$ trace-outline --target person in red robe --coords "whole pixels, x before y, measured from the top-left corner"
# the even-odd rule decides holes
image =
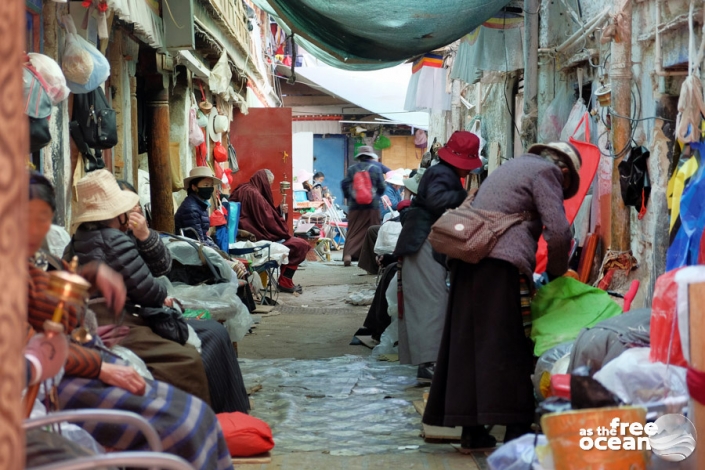
[[[305,240],[294,237],[290,234],[286,223],[280,214],[279,210],[274,204],[271,186],[273,179],[268,178],[269,170],[257,170],[248,183],[240,184],[230,196],[230,201],[241,203],[239,228],[251,233],[259,240],[266,240],[281,243],[289,249],[289,264],[281,265],[281,274],[278,281],[278,288],[280,292],[294,293],[302,291],[301,286],[293,283],[292,279],[300,263],[304,261],[310,248],[309,244]]]

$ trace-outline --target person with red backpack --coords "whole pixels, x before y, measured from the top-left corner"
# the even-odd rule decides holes
[[[345,243],[343,257],[345,266],[350,266],[351,262],[359,258],[362,247],[369,226],[380,224],[379,199],[384,194],[386,186],[383,171],[377,163],[379,159],[371,146],[361,146],[355,158],[358,162],[348,168],[347,175],[341,183],[341,187],[348,204],[348,230]]]

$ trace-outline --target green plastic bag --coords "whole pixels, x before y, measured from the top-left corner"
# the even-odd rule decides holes
[[[186,309],[183,313],[184,318],[192,319],[211,320],[211,315],[209,311],[204,309],[198,310],[190,309]]]
[[[379,136],[374,143],[374,148],[377,150],[383,150],[391,147],[391,142],[389,138],[381,134]]]
[[[539,289],[531,304],[532,320],[532,327],[531,338],[535,344],[534,353],[538,358],[546,351],[559,344],[569,341],[575,340],[582,329],[591,327],[602,321],[622,313],[622,308],[610,298],[606,292],[590,286],[572,278],[561,277]]]

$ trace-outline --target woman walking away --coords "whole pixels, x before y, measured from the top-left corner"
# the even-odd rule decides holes
[[[380,214],[379,210],[380,198],[385,192],[385,186],[383,170],[375,164],[379,158],[374,152],[373,148],[369,146],[361,146],[355,158],[358,162],[348,168],[347,177],[340,183],[344,196],[348,201],[348,230],[344,247],[343,257],[345,266],[350,266],[351,262],[358,259],[369,227],[380,224]]]
[[[401,364],[419,365],[418,378],[423,381],[430,381],[441,341],[448,290],[446,284],[447,271],[443,260],[439,260],[427,239],[432,225],[446,210],[458,207],[468,196],[460,180],[482,164],[478,157],[479,139],[472,133],[460,131],[453,134],[445,147],[439,150],[440,162],[426,170],[420,181],[417,194],[409,210],[402,219],[403,226],[394,254],[400,258],[399,274],[403,295],[403,303],[399,309],[399,354]]]
[[[505,443],[528,432],[534,417],[534,399],[530,376],[533,370],[532,351],[523,329],[520,296],[520,278],[532,279],[538,242],[542,232],[548,246],[548,278],[561,277],[567,270],[571,236],[562,201],[575,195],[579,187],[580,154],[573,146],[560,141],[544,145],[534,144],[524,156],[508,161],[492,173],[482,185],[471,207],[478,209],[511,214],[529,212],[537,215],[531,219],[515,225],[502,235],[488,257],[476,264],[470,264],[457,260],[450,260],[451,288],[441,346],[423,422],[430,425],[463,427],[461,444],[464,449],[494,448],[496,441],[485,429],[485,425],[506,424]]]
[[[287,224],[281,216],[279,210],[274,204],[271,186],[275,178],[270,170],[263,169],[256,171],[249,182],[239,185],[235,191],[231,194],[230,201],[241,203],[241,213],[239,223],[239,228],[251,233],[259,240],[265,240],[281,243],[289,249],[289,264],[281,266],[281,275],[278,281],[278,291],[287,293],[302,292],[301,286],[294,284],[292,279],[300,263],[304,261],[310,248],[309,244],[303,239],[294,237],[290,234]]]

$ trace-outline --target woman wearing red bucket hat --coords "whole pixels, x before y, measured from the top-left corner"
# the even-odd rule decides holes
[[[399,327],[399,347],[400,363],[419,365],[418,378],[427,381],[431,379],[441,340],[448,294],[446,284],[447,271],[444,262],[436,257],[427,239],[433,224],[446,210],[458,207],[465,199],[467,194],[461,183],[461,179],[480,166],[478,137],[468,132],[460,131],[454,133],[446,145],[439,150],[440,162],[426,170],[419,184],[417,195],[402,222],[403,226],[394,254],[400,258],[398,278],[402,288],[399,305],[400,314]]]
[[[562,142],[532,145],[527,154],[508,161],[494,171],[483,183],[472,204],[473,209],[509,214],[532,213],[530,218],[509,228],[498,240],[487,257],[475,264],[453,259],[449,261],[451,287],[441,344],[429,397],[423,419],[424,424],[443,426],[463,426],[461,447],[465,449],[493,448],[497,442],[486,430],[485,425],[506,425],[505,443],[530,431],[534,416],[533,388],[530,377],[533,370],[533,352],[524,332],[521,299],[522,279],[531,286],[539,237],[543,234],[548,246],[548,273],[550,278],[563,275],[567,269],[572,236],[562,203],[577,192],[580,180],[579,172],[582,162],[578,151],[572,145]]]

